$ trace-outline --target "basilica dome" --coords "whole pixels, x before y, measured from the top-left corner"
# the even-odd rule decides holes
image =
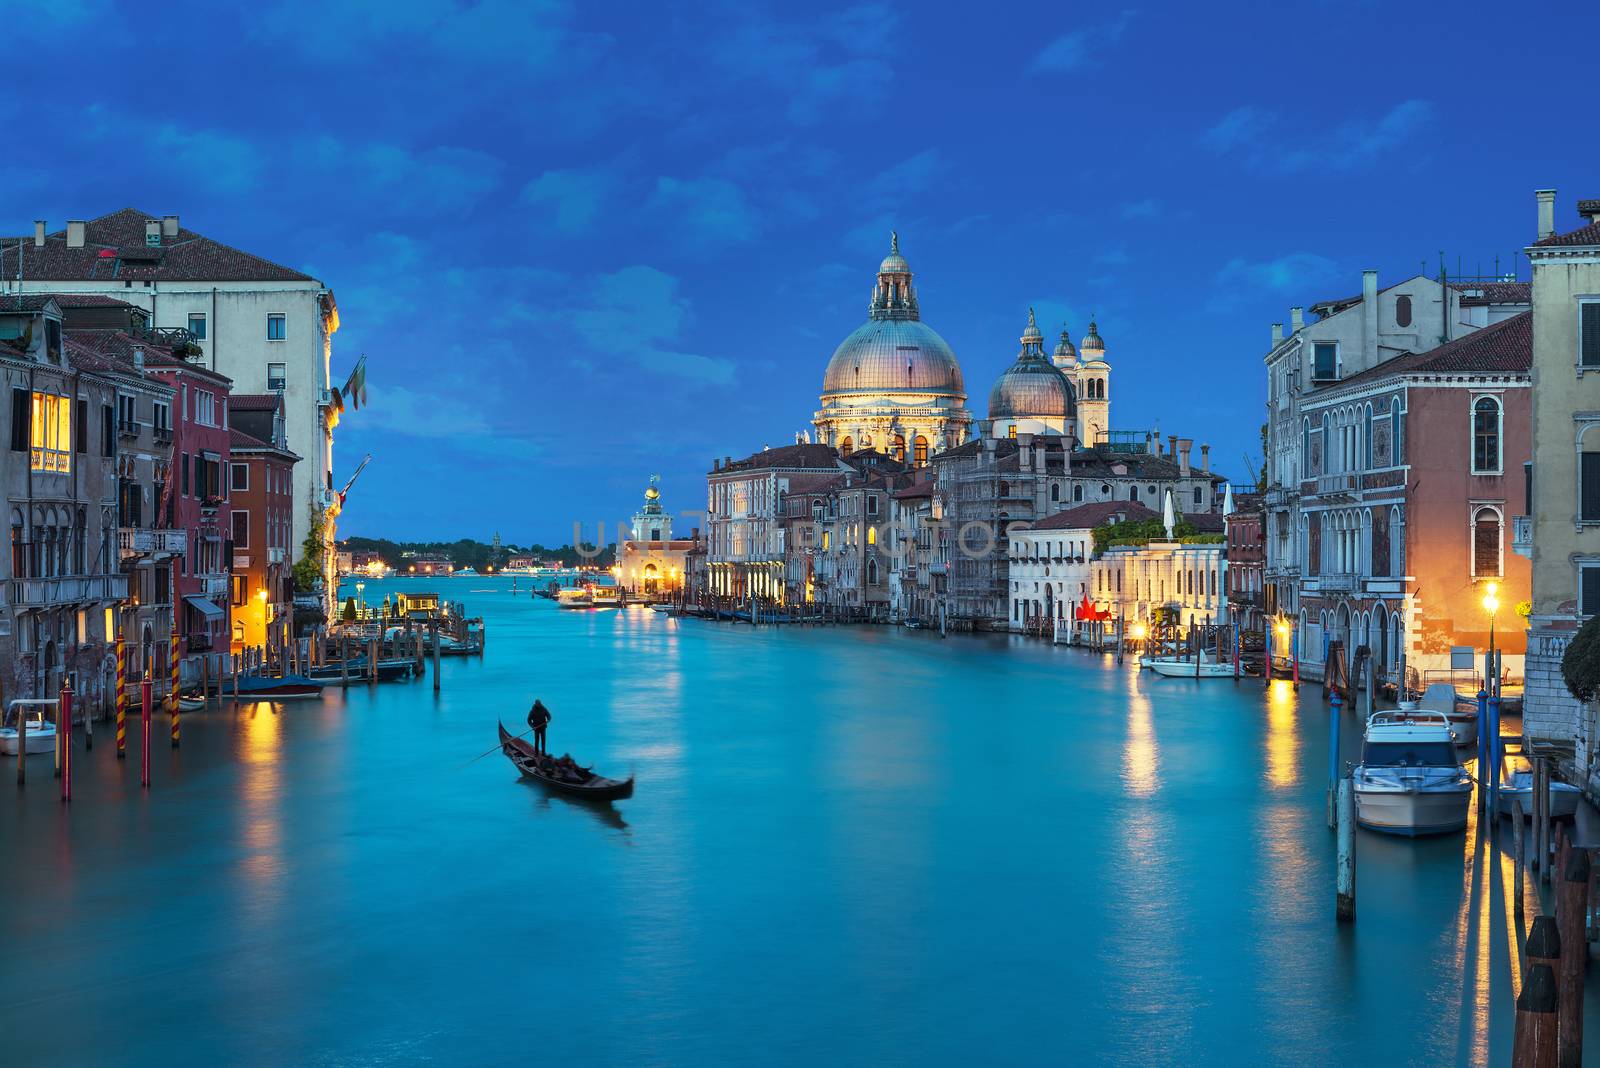
[[[989,397],[989,416],[990,420],[1041,419],[1062,419],[1075,417],[1076,403],[1073,387],[1069,379],[1044,355],[1041,336],[1030,309],[1028,326],[1022,338],[1023,347],[1016,360],[995,382]]]
[[[836,349],[825,371],[823,392],[904,390],[964,393],[964,382],[954,351],[937,332],[917,319],[878,319],[874,318],[853,331]]]

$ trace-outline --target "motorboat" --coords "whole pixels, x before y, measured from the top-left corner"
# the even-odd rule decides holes
[[[1411,707],[1374,713],[1366,723],[1361,762],[1352,773],[1357,822],[1368,829],[1390,834],[1415,836],[1455,832],[1466,827],[1474,783],[1457,755],[1449,718],[1442,712]]]
[[[1147,668],[1165,677],[1186,678],[1231,678],[1235,675],[1232,661],[1222,661],[1203,655],[1197,659],[1171,655],[1140,658],[1141,667]]]
[[[43,709],[35,708],[20,713],[25,718],[26,734],[26,755],[34,755],[53,752],[56,747],[57,736],[54,722],[46,718]],[[18,751],[18,726],[9,724],[0,728],[0,753],[16,755]]]
[[[559,607],[565,609],[585,609],[593,607],[594,602],[591,594],[587,589],[580,587],[574,588],[565,588],[558,591],[556,599]]]
[[[244,675],[237,678],[237,699],[248,701],[278,701],[316,699],[322,695],[323,683],[303,676],[287,675],[281,677]]]
[[[187,712],[194,712],[204,710],[208,701],[205,695],[197,691],[190,693],[180,693],[178,703],[180,711]]]
[[[1533,775],[1531,766],[1526,757],[1509,753],[1504,759],[1501,768],[1500,784],[1496,793],[1497,810],[1501,816],[1511,816],[1514,812],[1514,804],[1520,804],[1524,818],[1531,818],[1533,811]],[[1578,788],[1551,778],[1548,796],[1550,817],[1557,819],[1575,817],[1581,792]]]

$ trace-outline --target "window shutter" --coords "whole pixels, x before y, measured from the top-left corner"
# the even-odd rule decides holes
[[[75,448],[76,453],[86,453],[88,448],[87,420],[88,416],[88,402],[81,399],[77,401],[76,413]]]
[[[1587,567],[1580,569],[1581,588],[1580,593],[1580,614],[1587,616],[1600,614],[1600,567]]]
[[[1586,452],[1581,453],[1581,470],[1580,474],[1581,486],[1580,520],[1584,522],[1600,522],[1600,452]]]
[[[28,452],[31,416],[29,395],[27,390],[13,387],[12,422],[12,431],[11,450]]]
[[[102,406],[102,455],[109,457],[115,455],[115,415],[113,405],[106,404]]]
[[[1600,301],[1592,301],[1581,305],[1580,343],[1581,363],[1585,367],[1600,366]]]

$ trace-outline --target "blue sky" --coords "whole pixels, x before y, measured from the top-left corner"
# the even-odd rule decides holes
[[[370,406],[340,424],[335,462],[342,473],[373,452],[340,525],[343,533],[556,542],[631,513],[654,472],[672,509],[701,507],[710,458],[786,443],[808,423],[832,348],[864,318],[873,271],[893,226],[916,273],[924,318],[956,348],[977,415],[1034,305],[1049,334],[1065,318],[1078,338],[1094,313],[1113,364],[1113,423],[1210,441],[1214,466],[1238,478],[1257,447],[1268,326],[1294,304],[1358,292],[1363,267],[1389,282],[1437,263],[1506,267],[1533,235],[1535,187],[1558,187],[1560,225],[1574,225],[1574,199],[1600,195],[1592,67],[1581,6],[1281,5],[655,5],[284,0],[243,5],[0,2],[17,61],[0,109],[16,136],[1,178],[4,232],[135,206],[309,272],[333,286],[341,308],[335,376],[368,354]]]

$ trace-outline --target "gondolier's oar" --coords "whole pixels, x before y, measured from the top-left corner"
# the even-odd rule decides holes
[[[502,751],[504,747],[504,743],[500,743],[495,746],[465,763],[461,766],[463,768],[495,752]],[[521,739],[535,729],[531,727],[526,730],[512,737],[512,740]]]

